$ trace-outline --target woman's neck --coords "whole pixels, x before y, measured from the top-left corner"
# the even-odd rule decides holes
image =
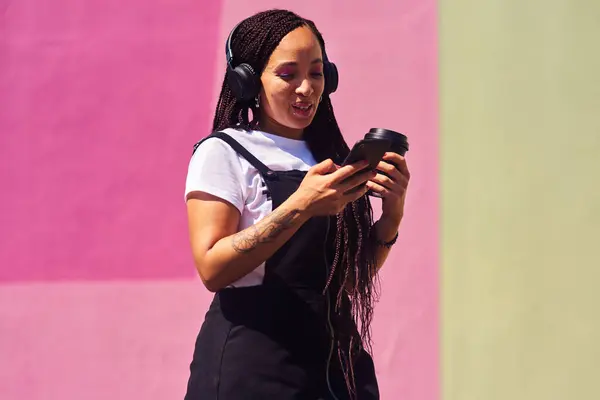
[[[299,140],[303,140],[303,129],[296,129],[287,127],[278,123],[272,119],[262,115],[259,123],[258,127],[261,131],[290,139]]]

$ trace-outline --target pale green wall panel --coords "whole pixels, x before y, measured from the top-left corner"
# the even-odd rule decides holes
[[[440,52],[442,232],[442,376],[444,400],[543,400],[600,399],[600,24],[600,1],[447,0],[440,2]]]

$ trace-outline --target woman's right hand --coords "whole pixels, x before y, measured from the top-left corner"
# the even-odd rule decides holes
[[[362,161],[342,167],[337,166],[330,158],[309,169],[305,177],[297,190],[292,196],[301,203],[310,216],[334,215],[342,211],[347,204],[360,198],[369,190],[365,183],[376,176],[377,171],[364,169],[369,165],[367,161]]]

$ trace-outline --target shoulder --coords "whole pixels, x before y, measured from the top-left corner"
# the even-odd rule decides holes
[[[202,141],[196,148],[189,162],[185,186],[185,193],[186,199],[191,192],[200,191],[219,197],[231,203],[242,212],[246,193],[246,171],[236,151],[223,141],[213,136]]]
[[[248,148],[261,147],[266,147],[273,146],[273,143],[267,138],[263,132],[256,130],[248,130],[232,128],[228,128],[221,131],[229,136],[235,140],[243,146]]]
[[[256,147],[262,147],[267,146],[271,143],[258,131],[250,131],[232,128],[227,128],[219,131],[220,133],[224,133],[244,147],[250,150]],[[222,149],[226,149],[230,152],[235,153],[235,150],[224,140],[213,133],[208,137],[197,143],[195,146],[194,154],[199,148]]]
[[[199,174],[208,171],[214,172],[219,170],[223,173],[227,171],[231,175],[238,175],[243,174],[244,166],[240,156],[235,149],[230,146],[227,142],[217,137],[207,137],[196,145],[194,152],[189,162],[189,169],[188,173],[192,173]]]
[[[207,154],[211,152],[208,150],[214,150],[220,152],[234,152],[230,145],[220,138],[212,134],[195,144],[194,148],[193,157],[195,157],[197,153],[202,153]],[[230,133],[225,130],[223,132],[228,134],[230,136],[234,136]]]

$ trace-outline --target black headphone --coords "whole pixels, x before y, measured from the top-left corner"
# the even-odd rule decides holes
[[[236,95],[237,99],[243,102],[248,102],[257,96],[260,90],[260,80],[251,66],[246,63],[242,63],[233,68],[233,54],[231,48],[231,40],[237,28],[241,23],[240,22],[234,26],[227,39],[225,48],[227,64],[227,81],[234,94]],[[334,63],[329,62],[324,47],[323,50],[323,71],[325,82],[324,95],[328,95],[336,91],[338,86],[338,70]]]

